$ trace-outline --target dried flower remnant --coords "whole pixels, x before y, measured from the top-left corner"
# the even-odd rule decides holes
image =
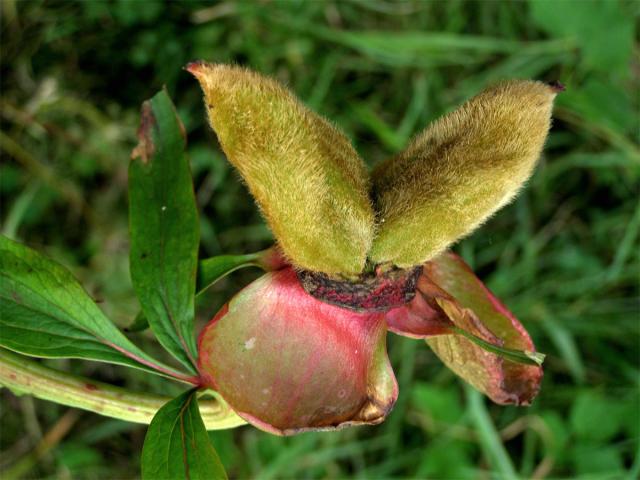
[[[344,135],[305,107],[277,82],[239,67],[194,63],[186,67],[201,82],[211,125],[231,163],[238,168],[266,218],[287,260],[245,288],[221,309],[200,335],[198,368],[204,385],[217,390],[242,417],[265,431],[281,434],[383,421],[397,399],[397,384],[386,355],[386,330],[425,341],[451,370],[498,403],[528,405],[537,393],[542,376],[540,356],[522,325],[486,288],[459,257],[443,251],[459,238],[469,233],[514,196],[532,172],[549,130],[552,102],[560,87],[531,81],[509,81],[490,88],[421,133],[404,152],[382,164],[373,173],[372,187],[364,165]]]

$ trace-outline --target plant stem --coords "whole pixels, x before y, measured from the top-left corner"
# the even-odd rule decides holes
[[[75,375],[55,370],[27,358],[4,349],[0,349],[0,385],[4,385],[17,394],[27,393],[41,399],[94,412],[106,416],[136,423],[149,424],[158,409],[172,399],[170,397],[148,393],[138,393]],[[247,423],[236,415],[221,398],[199,400],[201,414],[207,430],[228,429]]]

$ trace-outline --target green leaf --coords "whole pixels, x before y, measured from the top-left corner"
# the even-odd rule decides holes
[[[260,259],[263,257],[263,252],[241,255],[223,255],[209,258],[201,261],[199,264],[197,279],[197,290],[199,294],[215,283],[229,274],[239,269],[253,266],[265,269]]]
[[[170,368],[160,364],[131,343],[103,313],[67,269],[37,252],[0,235],[0,346],[25,354],[40,357],[52,357],[81,358],[125,365],[151,371],[157,370],[170,375],[177,374]]]
[[[612,85],[609,80],[602,80],[595,78],[588,78],[578,87],[574,88],[570,85],[565,93],[558,98],[558,106],[567,109],[589,124],[601,129],[606,129],[624,134],[631,134],[637,129],[637,112],[635,108],[633,98],[634,92],[618,88]]]
[[[224,468],[210,440],[199,412],[196,396],[196,389],[186,392],[163,406],[155,415],[149,427],[144,443],[141,460],[143,480],[214,479],[227,479]]]
[[[419,412],[427,416],[435,422],[439,424],[453,425],[460,421],[463,416],[462,402],[459,393],[458,389],[445,388],[434,384],[430,382],[415,382],[412,387],[411,396],[411,401],[414,408]]]
[[[197,277],[197,295],[201,294],[208,288],[232,272],[242,268],[255,266],[267,270],[262,260],[265,252],[257,252],[255,253],[240,255],[224,255],[212,257],[199,262]],[[139,332],[144,330],[149,326],[148,321],[142,312],[139,312],[132,323],[126,330],[129,332]]]
[[[167,93],[164,89],[143,105],[141,125],[138,134],[140,142],[133,152],[129,172],[129,204],[131,244],[130,261],[132,281],[141,304],[142,310],[159,342],[193,373],[196,355],[195,339],[193,334],[195,286],[199,240],[199,223],[189,164],[185,152],[186,140],[183,126]]]

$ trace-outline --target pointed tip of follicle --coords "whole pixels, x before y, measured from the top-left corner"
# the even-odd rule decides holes
[[[207,63],[201,60],[196,60],[198,61],[194,61],[190,62],[183,67],[184,70],[196,76],[200,73],[201,73],[203,68],[206,64]]]
[[[565,85],[558,81],[549,81],[551,82],[547,82],[547,84],[556,94],[565,91],[566,89]]]

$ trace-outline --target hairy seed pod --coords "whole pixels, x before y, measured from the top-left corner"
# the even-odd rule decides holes
[[[238,169],[266,218],[285,255],[298,267],[337,276],[354,277],[362,271],[373,238],[374,214],[368,194],[369,186],[368,174],[364,164],[346,137],[326,120],[309,110],[278,82],[240,67],[192,62],[186,67],[199,81],[204,92],[209,120],[229,161]]]
[[[510,201],[530,175],[540,154],[549,129],[553,99],[562,88],[558,83],[550,85],[535,81],[509,81],[497,85],[484,91],[453,112],[437,120],[414,139],[405,151],[379,165],[373,172],[373,197],[379,216],[379,225],[370,256],[376,263],[393,263],[401,268],[420,264],[436,256],[453,242],[470,233],[497,210]]]

